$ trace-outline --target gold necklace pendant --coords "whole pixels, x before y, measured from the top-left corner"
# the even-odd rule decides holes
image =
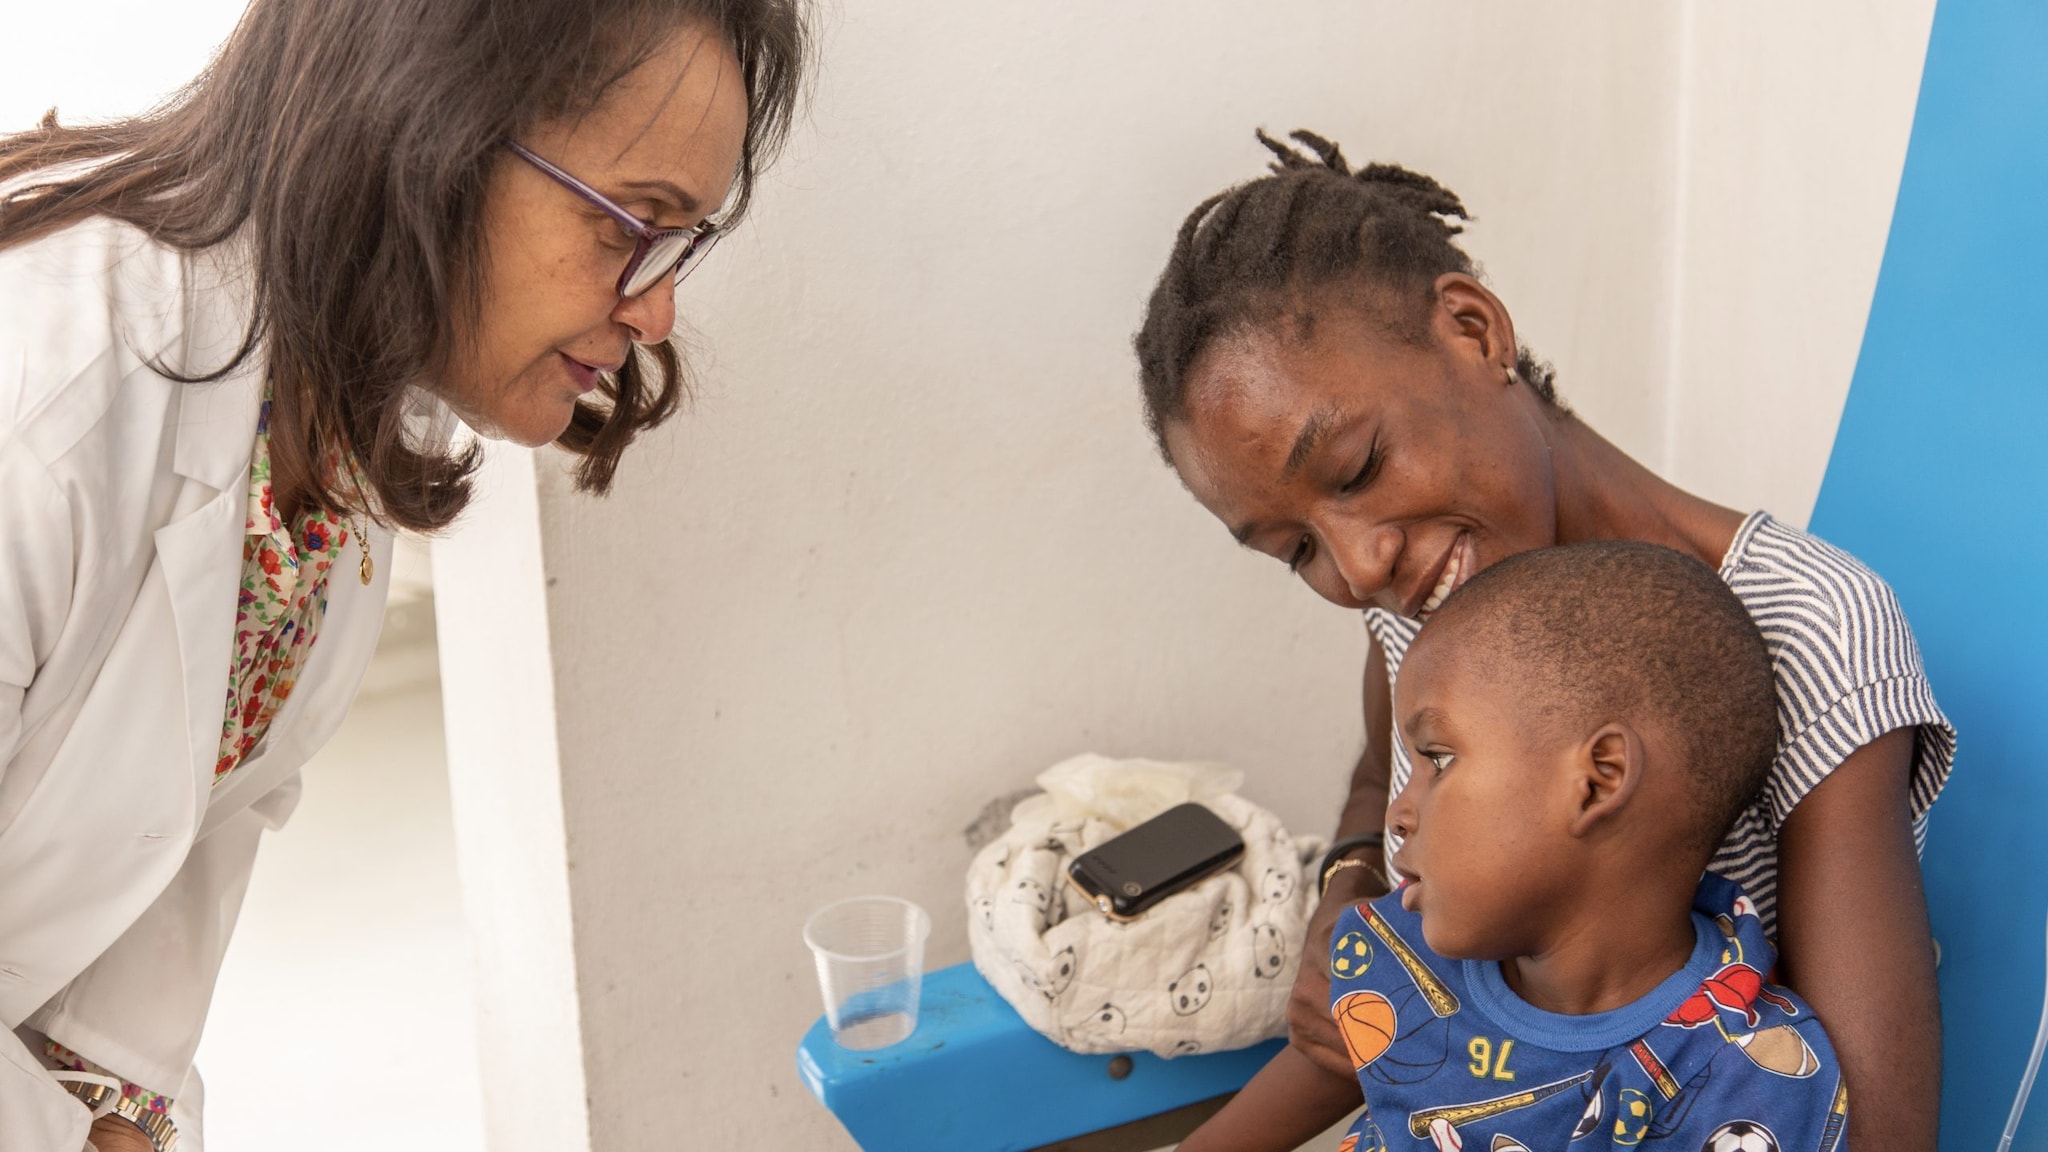
[[[359,571],[361,585],[368,586],[372,582],[374,570],[373,562],[368,547],[367,533],[362,520],[358,518],[356,522],[360,559]]]

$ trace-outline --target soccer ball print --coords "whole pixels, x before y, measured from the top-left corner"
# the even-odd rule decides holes
[[[1713,1131],[1702,1145],[1701,1152],[1779,1152],[1780,1145],[1773,1133],[1763,1125],[1750,1120],[1736,1120],[1722,1125]]]
[[[1374,953],[1368,934],[1361,931],[1351,931],[1343,935],[1331,949],[1331,973],[1334,978],[1342,980],[1354,979],[1364,975],[1371,968]]]

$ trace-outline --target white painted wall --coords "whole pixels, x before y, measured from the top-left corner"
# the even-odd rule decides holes
[[[608,502],[575,497],[551,456],[540,457],[538,513],[559,746],[502,748],[486,779],[560,777],[592,1148],[850,1146],[795,1078],[791,1049],[820,1006],[797,929],[810,909],[842,895],[879,890],[918,899],[934,912],[933,966],[964,959],[962,830],[985,802],[1074,750],[1225,759],[1249,771],[1248,791],[1302,829],[1328,830],[1357,746],[1361,630],[1263,560],[1239,553],[1159,463],[1142,428],[1128,338],[1180,217],[1204,195],[1262,170],[1251,128],[1312,126],[1343,141],[1355,158],[1393,157],[1443,177],[1482,218],[1472,244],[1585,415],[1632,449],[1655,448],[1661,431],[1668,209],[1674,202],[1676,12],[1628,2],[1466,10],[1305,3],[1152,2],[1084,7],[871,3],[830,11],[814,117],[763,195],[759,216],[684,287],[684,305],[704,348],[705,385],[694,412],[638,449]],[[463,792],[457,694],[482,702],[512,668],[496,645],[443,609],[442,635],[461,836]],[[516,1059],[485,1044],[486,1096],[522,1090],[491,1065]],[[441,549],[443,597],[453,597],[448,557],[470,546],[460,533]]]
[[[53,106],[65,123],[121,117],[144,111],[196,76],[235,25],[247,0],[96,0],[85,19],[77,6],[11,0],[0,7],[7,33],[0,43],[0,133],[31,127]]]
[[[1109,7],[866,1],[822,13],[826,67],[812,115],[749,225],[685,289],[706,379],[696,410],[637,450],[612,501],[570,495],[551,456],[495,458],[492,498],[440,552],[449,734],[469,922],[479,941],[484,1072],[495,1149],[851,1147],[796,1083],[789,1053],[818,1006],[796,927],[810,907],[855,891],[896,891],[934,910],[933,965],[962,959],[960,830],[983,803],[1073,749],[1226,758],[1251,772],[1250,791],[1302,828],[1326,830],[1356,738],[1357,628],[1260,560],[1239,554],[1157,462],[1140,426],[1127,338],[1180,217],[1199,197],[1259,171],[1249,128],[1310,126],[1342,140],[1354,159],[1392,158],[1441,177],[1481,217],[1470,245],[1583,416],[1623,446],[1715,499],[1806,517],[1855,355],[1902,156],[1932,0],[1824,0],[1792,9],[1751,0],[1445,6],[1144,0]],[[234,20],[235,0],[98,6],[87,52],[8,53],[0,75],[0,128],[25,126],[54,102],[72,119],[131,111],[187,78]],[[244,920],[237,981],[209,1043],[217,1106],[261,1117],[262,1080],[222,1074],[216,1052],[337,1037],[316,1021],[262,1011],[262,991],[288,976],[299,899],[351,828],[341,767],[288,832],[304,851],[268,851]],[[402,949],[444,880],[366,907],[359,934]],[[337,741],[341,755],[412,759],[426,748],[417,695],[366,706],[412,744]],[[75,13],[9,12],[25,43],[78,42]],[[431,819],[408,825],[424,862],[447,854]],[[389,1050],[337,1040],[368,1062]]]
[[[809,909],[850,892],[897,892],[934,910],[933,965],[963,957],[960,830],[984,802],[1074,749],[1223,758],[1251,772],[1248,790],[1301,828],[1326,829],[1356,744],[1358,629],[1261,561],[1236,552],[1158,464],[1141,428],[1127,341],[1179,217],[1200,197],[1259,170],[1249,128],[1311,126],[1343,141],[1354,159],[1393,158],[1441,177],[1481,217],[1470,244],[1582,416],[1622,446],[1716,498],[1806,518],[1853,362],[1909,123],[1929,0],[1824,4],[1793,16],[1756,4],[1469,6],[1151,3],[1103,8],[875,3],[829,11],[815,114],[763,196],[759,216],[684,290],[706,377],[697,410],[639,450],[611,501],[586,502],[543,456],[537,504],[560,746],[531,751],[560,772],[592,1148],[774,1148],[800,1141],[849,1146],[792,1075],[790,1046],[819,1008],[796,930]],[[448,675],[489,677],[453,655]]]
[[[560,671],[551,648],[532,453],[515,449],[494,452],[477,481],[484,491],[457,546],[436,542],[437,612],[450,787],[465,911],[475,949],[480,1065],[485,1087],[487,1141],[494,1152],[522,1148],[569,1152],[587,1147],[588,1122],[570,891],[573,865],[565,838],[555,702]]]
[[[1810,515],[1855,364],[1903,165],[1934,0],[1785,4],[1687,0],[1688,81],[1680,117],[1682,199],[1669,304],[1674,317],[1663,468],[1673,480],[1714,500],[1745,509],[1761,507],[1802,525]]]

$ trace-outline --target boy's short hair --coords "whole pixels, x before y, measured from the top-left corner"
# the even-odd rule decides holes
[[[1587,727],[1615,720],[1653,723],[1673,737],[1687,767],[1698,843],[1711,851],[1761,791],[1776,753],[1779,731],[1773,671],[1762,637],[1742,602],[1714,571],[1688,555],[1657,545],[1633,541],[1587,543],[1521,552],[1484,568],[1447,600],[1422,633],[1470,628],[1496,666],[1511,662],[1550,721]]]

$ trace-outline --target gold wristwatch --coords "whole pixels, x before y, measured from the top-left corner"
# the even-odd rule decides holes
[[[63,1086],[98,1116],[110,1098],[118,1098],[104,1114],[117,1116],[134,1124],[150,1139],[157,1152],[176,1152],[179,1142],[177,1130],[167,1113],[150,1111],[138,1099],[122,1096],[119,1089],[105,1084],[74,1081],[66,1081]]]

